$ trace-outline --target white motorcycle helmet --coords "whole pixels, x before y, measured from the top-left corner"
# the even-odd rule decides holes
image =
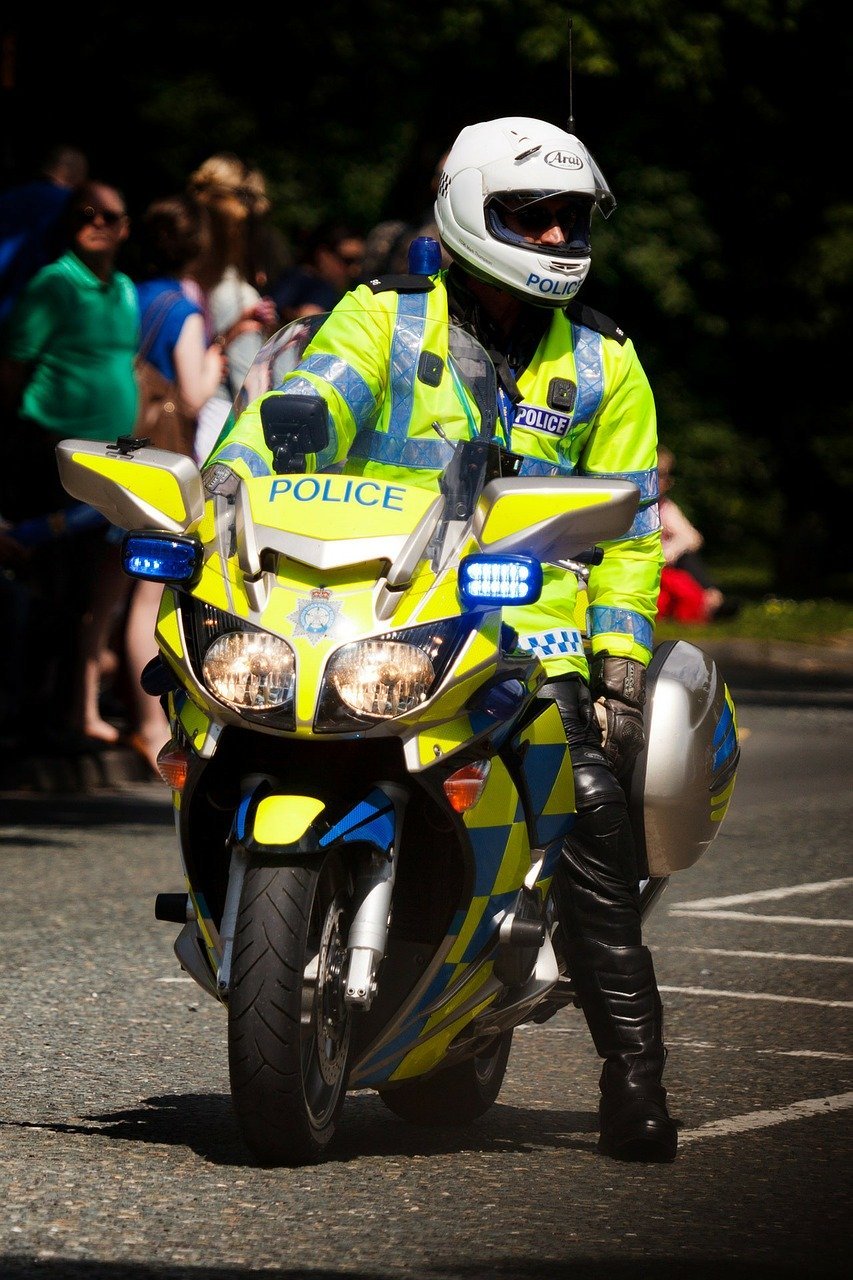
[[[616,204],[603,175],[586,147],[574,136],[549,123],[526,117],[508,117],[469,126],[461,131],[446,158],[435,204],[435,216],[441,240],[447,252],[474,276],[534,304],[549,307],[563,307],[579,290],[590,268],[590,218],[595,207],[607,218]],[[535,203],[559,195],[575,205],[564,242],[556,245],[533,244],[504,224],[505,211],[533,210],[525,215],[536,228]]]

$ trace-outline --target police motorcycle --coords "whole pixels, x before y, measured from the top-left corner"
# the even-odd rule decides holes
[[[305,473],[305,453],[322,448],[328,428],[310,397],[275,397],[264,427],[276,474],[244,479],[220,465],[200,472],[192,460],[125,437],[112,444],[70,439],[56,448],[64,488],[125,530],[122,567],[131,576],[164,584],[155,634],[159,651],[142,683],[163,699],[172,731],[158,766],[171,791],[186,892],[158,894],[155,916],[181,926],[173,949],[182,967],[226,1011],[231,1097],[247,1147],[259,1165],[297,1165],[321,1160],[335,1134],[347,1092],[372,1088],[394,1114],[423,1125],[470,1123],[496,1102],[505,1075],[515,1027],[548,1019],[574,1000],[549,889],[573,813],[572,768],[556,704],[536,696],[546,672],[503,619],[503,608],[538,598],[544,562],[570,562],[582,576],[599,543],[627,531],[638,507],[639,489],[627,480],[517,477],[514,457],[480,434],[458,444],[436,491],[336,472]],[[672,873],[693,864],[715,838],[733,790],[738,753],[735,707],[715,664],[694,647],[681,641],[659,646],[649,667],[645,749],[631,777],[630,812],[646,870],[641,899],[647,913]],[[446,364],[464,408],[494,422],[497,384],[489,355],[467,332],[451,327]],[[257,356],[228,419],[298,365],[325,316],[280,329]]]

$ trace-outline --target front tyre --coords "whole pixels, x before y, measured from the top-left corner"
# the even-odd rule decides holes
[[[413,1123],[432,1127],[465,1125],[483,1115],[497,1099],[504,1079],[514,1032],[510,1029],[489,1043],[480,1054],[437,1072],[427,1078],[410,1080],[393,1087],[379,1090],[380,1098],[390,1110],[403,1119]]]
[[[229,1066],[232,1098],[244,1140],[258,1163],[268,1166],[295,1166],[318,1161],[332,1140],[345,1095],[352,1014],[344,999],[346,940],[349,923],[350,889],[340,858],[331,852],[286,867],[249,869],[244,882],[237,922],[228,1011]]]

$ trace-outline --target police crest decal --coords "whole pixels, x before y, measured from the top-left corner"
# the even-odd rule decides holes
[[[332,599],[332,592],[323,588],[310,590],[308,597],[299,599],[296,610],[287,617],[294,623],[294,638],[307,638],[313,645],[329,638],[339,619],[341,607],[340,603]]]

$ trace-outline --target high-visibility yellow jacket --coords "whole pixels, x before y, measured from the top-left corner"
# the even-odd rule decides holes
[[[522,400],[515,408],[508,445],[523,458],[521,475],[581,475],[631,480],[640,488],[640,508],[631,530],[620,538],[603,544],[604,559],[589,572],[586,626],[590,651],[632,657],[646,665],[651,657],[662,557],[656,469],[657,432],[653,394],[631,341],[607,318],[575,305],[555,311],[531,362],[515,376]],[[312,341],[298,370],[286,377],[280,390],[323,397],[329,408],[333,434],[327,449],[307,459],[309,470],[329,469],[435,488],[452,452],[448,441],[469,438],[479,430],[468,400],[455,384],[448,363],[448,300],[443,274],[362,285],[346,296]],[[578,588],[575,573],[555,565],[545,565],[543,592],[537,604],[505,610],[506,621],[518,631],[522,645],[537,652],[551,676],[574,671],[589,675],[583,639],[575,624]],[[205,466],[222,463],[245,477],[272,474],[272,455],[264,440],[260,412],[263,395],[247,407],[231,429],[221,436]],[[442,440],[431,424],[438,421],[447,440]]]

